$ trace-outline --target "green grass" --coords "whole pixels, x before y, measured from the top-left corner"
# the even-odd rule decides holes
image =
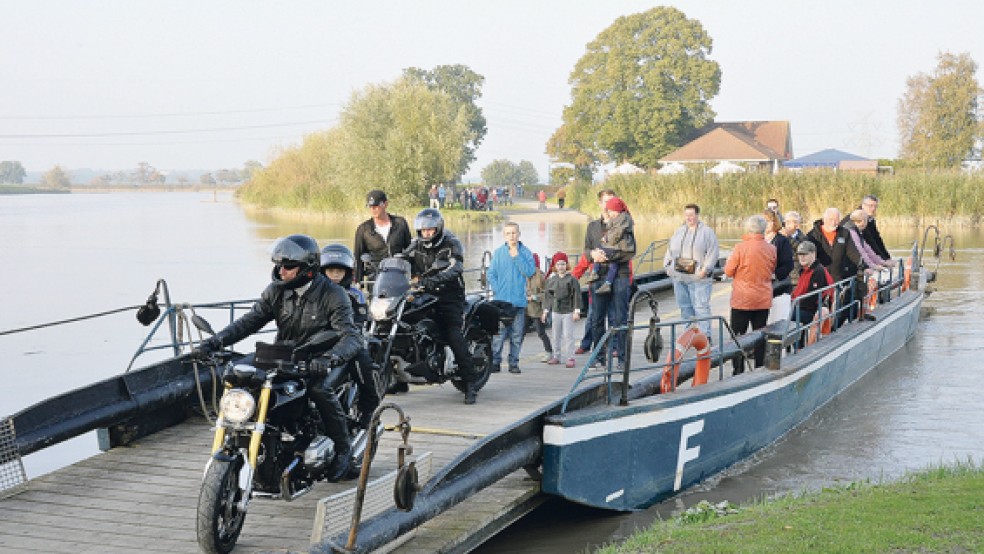
[[[637,533],[620,545],[611,545],[597,552],[605,554],[653,553],[757,553],[790,552],[857,553],[934,552],[984,552],[984,467],[969,463],[948,467],[936,467],[913,474],[897,482],[882,484],[861,483],[795,496],[787,496],[735,509],[727,505],[715,507],[706,502],[673,520],[656,522],[650,529]]]

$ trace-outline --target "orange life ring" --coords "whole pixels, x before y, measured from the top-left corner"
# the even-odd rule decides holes
[[[831,333],[832,326],[830,312],[827,307],[821,307],[814,317],[813,322],[809,325],[807,335],[807,345],[814,344],[817,340],[818,336],[825,336]]]
[[[696,327],[691,327],[680,336],[675,343],[674,350],[669,353],[661,380],[661,393],[666,393],[675,390],[681,362],[686,351],[692,347],[696,350],[697,356],[696,366],[692,384],[694,386],[707,383],[711,365],[710,352],[710,343],[705,335]]]
[[[912,255],[905,258],[904,270],[903,275],[904,275],[901,290],[904,292],[908,290],[910,286],[911,275],[912,271]]]

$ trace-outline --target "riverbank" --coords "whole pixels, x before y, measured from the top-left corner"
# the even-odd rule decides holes
[[[984,467],[971,462],[948,467],[932,467],[892,483],[857,482],[850,485],[797,496],[787,496],[740,508],[705,503],[670,521],[658,521],[650,529],[636,533],[624,542],[598,550],[600,554],[717,552],[979,552],[984,551],[984,528],[980,524],[984,509]]]

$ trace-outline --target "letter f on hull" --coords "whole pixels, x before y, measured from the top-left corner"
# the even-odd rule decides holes
[[[683,473],[684,467],[686,463],[698,458],[700,453],[700,445],[688,448],[687,446],[689,438],[702,432],[704,425],[704,419],[696,421],[685,424],[681,427],[681,432],[674,487],[674,492],[679,491],[682,485]]]

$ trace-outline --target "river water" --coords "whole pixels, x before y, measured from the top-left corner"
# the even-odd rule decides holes
[[[888,479],[931,464],[984,459],[984,408],[979,400],[984,381],[977,343],[982,332],[984,239],[980,231],[955,232],[959,259],[945,265],[937,291],[928,299],[920,333],[908,345],[778,443],[725,474],[649,510],[632,514],[611,514],[552,501],[482,547],[481,552],[572,552],[617,540],[657,518],[665,518],[701,500],[740,502],[767,495],[811,489],[861,479]],[[255,298],[270,277],[269,246],[276,237],[294,233],[309,233],[321,244],[338,241],[350,246],[357,221],[285,222],[267,215],[246,213],[227,193],[114,193],[53,195],[0,195],[0,332],[142,304],[160,278],[166,279],[173,302],[201,302]],[[0,335],[0,375],[7,385],[0,388],[0,415],[10,415],[40,400],[122,372],[147,332],[129,312],[21,333]],[[557,251],[576,252],[582,247],[585,224],[544,220],[520,223],[523,242],[543,256]],[[29,476],[37,476],[98,452],[91,433],[25,458]],[[467,249],[466,267],[477,267],[484,252],[501,244],[501,232],[484,223],[454,228]],[[908,248],[917,237],[917,229],[887,229],[882,231],[890,248]],[[667,236],[669,230],[639,223],[640,245]],[[736,238],[737,231],[721,230],[722,238]],[[137,368],[156,359],[152,356],[138,359]]]

